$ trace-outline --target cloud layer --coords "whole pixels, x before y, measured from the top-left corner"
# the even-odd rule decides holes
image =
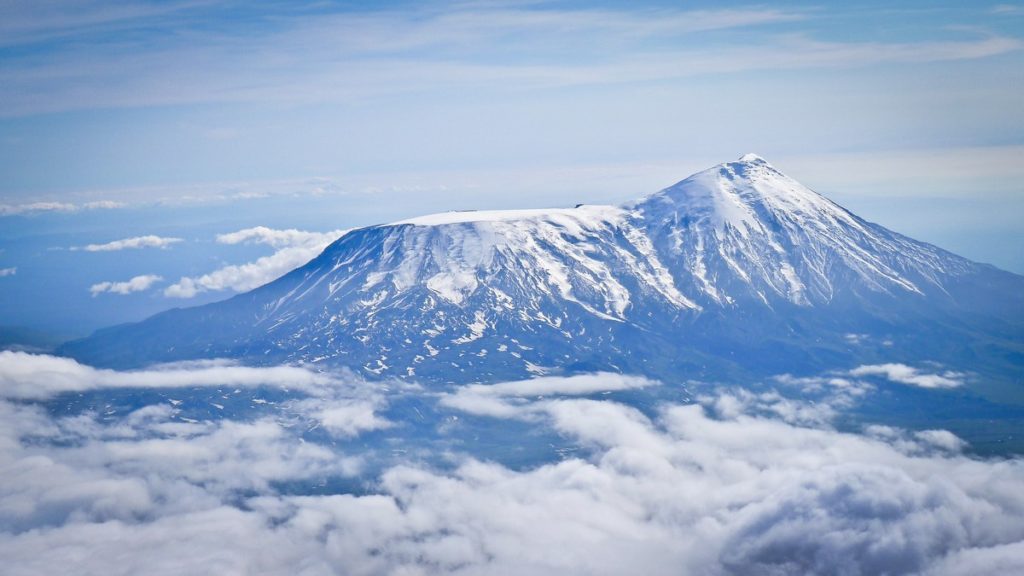
[[[505,574],[1002,574],[1024,571],[1024,461],[984,460],[962,456],[957,439],[947,432],[870,427],[861,435],[831,429],[825,410],[771,393],[754,393],[737,388],[706,395],[693,404],[663,403],[647,414],[603,396],[600,391],[640,389],[650,382],[608,375],[463,388],[441,397],[486,397],[505,402],[510,412],[490,422],[497,425],[529,415],[530,429],[545,429],[579,448],[572,457],[516,471],[466,451],[411,458],[366,477],[366,432],[385,434],[384,446],[401,446],[415,431],[378,413],[389,401],[349,395],[364,388],[357,383],[296,368],[267,368],[256,378],[290,387],[293,378],[330,380],[323,401],[284,402],[279,413],[234,420],[230,414],[203,420],[183,419],[178,405],[160,402],[113,415],[87,411],[56,415],[31,402],[0,400],[0,554],[10,575],[49,573],[71,566],[84,573]],[[179,396],[198,383],[234,386],[254,380],[218,370],[234,368],[207,363],[128,373],[95,370],[50,356],[0,355],[0,388],[5,398],[53,398],[62,391],[130,386],[176,387]],[[456,439],[474,434],[467,423],[442,409],[433,434]],[[309,422],[334,429],[327,443],[308,436]],[[388,400],[438,398],[435,393],[407,389]],[[530,434],[507,439],[511,445],[529,446]],[[347,489],[359,477],[363,489]]]

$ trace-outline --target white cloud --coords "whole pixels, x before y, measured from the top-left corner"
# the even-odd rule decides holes
[[[166,237],[162,237],[154,235],[147,235],[143,236],[127,238],[102,244],[90,244],[83,247],[72,247],[71,250],[82,250],[91,252],[112,251],[118,251],[128,249],[135,249],[151,247],[162,248],[166,248],[175,243],[182,242],[182,238]]]
[[[151,275],[144,275],[136,276],[125,282],[113,282],[107,281],[95,284],[90,287],[90,292],[94,297],[102,293],[108,293],[124,295],[147,290],[156,283],[164,280],[161,276],[149,274]]]
[[[393,423],[381,417],[375,412],[380,406],[380,398],[344,398],[328,400],[318,398],[297,402],[291,405],[314,420],[331,434],[340,437],[352,437],[366,431],[386,429],[392,427]]]
[[[16,267],[9,267],[0,269],[0,277],[12,276],[16,275],[17,269]]]
[[[264,227],[255,227],[217,236],[217,241],[224,244],[261,243],[269,245],[277,249],[276,253],[242,265],[230,265],[197,277],[184,277],[164,291],[165,297],[190,298],[201,292],[230,290],[240,292],[253,289],[269,282],[306,263],[320,253],[329,244],[344,234],[347,230],[337,230],[324,233],[308,232],[296,230],[276,230]]]
[[[325,233],[302,231],[294,229],[273,229],[262,226],[258,226],[229,233],[221,234],[216,237],[217,242],[224,244],[265,244],[275,248],[282,248],[298,246],[321,246],[326,242],[330,242],[345,234],[344,229]]]
[[[659,383],[643,377],[609,373],[595,373],[564,377],[540,377],[532,379],[487,385],[470,385],[462,388],[460,392],[488,396],[518,396],[522,397],[544,395],[585,395],[601,392],[645,388]]]
[[[816,392],[828,389],[849,399],[863,395],[874,388],[867,377],[880,377],[895,383],[926,388],[954,388],[964,384],[968,374],[947,370],[938,373],[928,372],[901,363],[888,363],[875,365],[862,365],[851,370],[835,371],[820,376],[798,377],[788,374],[779,375],[772,379],[779,383],[799,388],[806,392]]]
[[[991,13],[1005,16],[1008,15],[1020,15],[1024,14],[1024,8],[1019,5],[1007,4],[1000,4],[993,6],[990,10]]]
[[[82,573],[127,574],[137,573],[466,574],[788,574],[792,573],[974,575],[1018,573],[1024,569],[1024,460],[985,460],[959,455],[955,437],[937,430],[911,434],[890,428],[863,435],[840,432],[821,424],[793,425],[761,411],[778,399],[735,389],[693,405],[664,404],[650,416],[619,403],[571,397],[529,401],[512,386],[502,386],[490,398],[521,401],[516,408],[540,417],[534,425],[589,448],[585,455],[518,471],[467,456],[437,455],[455,463],[441,471],[415,462],[391,466],[362,494],[296,495],[278,488],[282,484],[314,486],[320,479],[360,474],[364,463],[346,442],[321,445],[302,441],[287,420],[183,422],[168,405],[146,407],[111,421],[94,413],[60,418],[28,403],[0,402],[0,554],[10,575],[54,572],[73,564]],[[24,367],[39,382],[74,365],[54,369],[53,358],[35,357],[44,364]],[[559,383],[547,378],[544,390],[580,392],[581,381]],[[593,390],[623,387],[612,375],[607,386],[587,385]],[[0,368],[12,363],[0,355]]]
[[[848,371],[837,371],[836,373],[820,376],[798,377],[788,374],[776,375],[773,380],[781,384],[799,389],[805,393],[819,393],[824,392],[828,396],[830,404],[839,407],[846,407],[875,388],[871,383],[851,377]]]
[[[128,205],[122,202],[107,200],[98,200],[96,201],[92,201],[82,204],[82,208],[87,210],[106,209],[114,209],[126,207]]]
[[[916,439],[929,445],[952,452],[960,452],[967,446],[966,442],[950,432],[945,430],[925,430],[914,433]]]
[[[854,345],[858,345],[870,339],[870,336],[866,334],[854,333],[847,333],[843,335],[844,340],[849,343]]]
[[[43,201],[38,201],[25,204],[14,205],[6,204],[0,204],[0,215],[14,215],[26,213],[58,211],[61,212],[68,212],[76,210],[78,207],[73,204],[61,202]]]
[[[460,387],[453,393],[442,396],[440,402],[446,406],[479,415],[503,418],[532,418],[536,416],[533,412],[523,409],[525,398],[548,395],[585,395],[603,392],[644,388],[658,383],[642,377],[608,373],[597,373],[565,377],[539,377],[534,379],[492,384],[479,384]]]
[[[965,374],[951,371],[946,371],[940,374],[926,373],[907,365],[895,363],[859,366],[848,373],[853,376],[881,376],[892,382],[925,388],[952,388],[960,386],[964,383]]]
[[[271,386],[313,393],[328,388],[341,386],[341,382],[334,376],[291,366],[261,367],[246,367],[223,362],[207,362],[164,365],[145,370],[123,372],[90,367],[68,358],[0,350],[0,397],[16,399],[44,399],[59,393],[111,388],[175,388],[195,386]]]
[[[77,193],[76,197],[99,197],[100,199],[80,203],[41,201],[27,201],[20,204],[0,204],[0,216],[34,212],[57,211],[71,212],[132,207],[174,207],[224,203],[272,197],[293,197],[320,196],[325,194],[348,195],[369,186],[365,179],[345,178],[345,184],[328,177],[306,177],[308,178],[249,181],[225,181],[197,182],[169,185],[136,186],[117,188],[103,188]],[[394,177],[393,171],[373,176],[375,182]]]
[[[5,474],[0,486],[0,532],[35,527],[54,527],[64,523],[98,527],[107,522],[132,523],[158,515],[174,516],[194,510],[213,509],[239,491],[268,492],[274,482],[333,476],[348,476],[360,472],[361,460],[300,439],[285,426],[268,418],[243,423],[229,420],[189,424],[177,419],[175,409],[141,420],[131,415],[115,426],[134,420],[135,437],[105,437],[106,427],[90,416],[48,421],[41,411],[0,401],[0,413],[18,423],[19,430],[7,430],[0,468]],[[64,442],[65,447],[38,451],[19,441],[18,434],[31,434],[37,441],[44,438]],[[93,426],[84,426],[75,420],[89,419]]]
[[[66,202],[46,201],[39,201],[15,205],[9,204],[0,204],[0,216],[38,213],[41,212],[74,212],[79,210],[110,209],[124,207],[124,203],[106,200],[99,200],[97,201],[91,201],[81,205]]]
[[[799,401],[790,399],[774,391],[755,393],[742,388],[720,390],[714,395],[701,395],[697,399],[711,413],[720,419],[735,420],[744,415],[755,414],[779,419],[789,424],[810,425],[826,425],[834,419],[838,409],[846,407],[851,403],[848,390],[840,388],[831,390],[824,397],[824,401],[818,402]]]
[[[294,247],[282,249],[269,256],[262,257],[253,262],[237,265],[230,265],[197,277],[183,277],[175,284],[164,290],[165,296],[177,298],[191,298],[200,292],[232,290],[238,293],[253,289],[269,282],[306,263],[318,254],[326,244],[318,248]]]

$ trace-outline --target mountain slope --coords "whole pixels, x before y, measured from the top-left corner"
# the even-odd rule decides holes
[[[492,380],[541,373],[606,369],[680,378],[805,371],[867,362],[936,360],[971,363],[981,354],[992,371],[1005,375],[1019,365],[1024,309],[1024,279],[910,239],[863,220],[783,174],[761,158],[749,154],[738,161],[717,166],[623,207],[585,206],[569,209],[447,213],[355,230],[340,238],[310,263],[265,286],[226,301],[192,309],[169,311],[137,324],[114,327],[65,346],[62,352],[93,364],[122,367],[161,361],[227,356],[260,363],[288,361],[344,366],[374,377],[410,377],[430,381]]]
[[[845,290],[892,294],[941,292],[944,279],[971,273],[973,263],[935,247],[910,240],[859,218],[788,177],[757,156],[747,155],[737,162],[726,164],[697,174],[634,205],[654,244],[666,249],[678,264],[674,269],[684,286],[721,305],[752,298],[769,305],[773,299],[783,299],[798,305],[822,305],[842,296]]]

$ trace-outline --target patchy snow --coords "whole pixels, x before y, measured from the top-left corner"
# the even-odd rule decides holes
[[[474,274],[468,270],[458,272],[447,272],[439,273],[429,278],[426,283],[427,288],[442,298],[454,304],[460,304],[477,289],[478,283]]]
[[[488,326],[485,315],[482,311],[476,311],[474,314],[474,321],[467,326],[470,332],[469,334],[452,340],[452,343],[461,345],[472,342],[481,338]]]
[[[549,370],[543,367],[532,363],[526,360],[525,365],[526,369],[528,372],[537,376],[543,376],[547,374]]]
[[[388,276],[386,272],[375,271],[367,274],[361,290],[366,291],[379,284]],[[329,284],[329,293],[332,294],[336,291],[336,287]]]

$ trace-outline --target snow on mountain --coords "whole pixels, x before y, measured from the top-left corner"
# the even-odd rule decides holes
[[[914,353],[947,354],[952,344],[919,332],[939,325],[994,334],[999,346],[1017,331],[1024,280],[868,223],[785,175],[755,154],[700,172],[668,188],[621,207],[584,205],[569,209],[448,212],[355,230],[341,237],[311,262],[267,285],[224,302],[161,314],[142,323],[109,329],[65,347],[64,352],[100,365],[127,366],[185,358],[230,356],[257,362],[293,361],[347,366],[368,375],[447,381],[489,380],[551,372],[574,372],[600,369],[670,376],[718,373],[737,367],[776,370],[791,364],[823,365],[854,354],[875,360],[890,359],[882,344],[898,334]],[[997,320],[999,306],[1017,307],[1009,329]],[[849,333],[864,334],[857,351],[850,351]]]
[[[403,221],[382,227],[381,254],[356,262],[356,269],[368,270],[358,290],[382,298],[424,286],[439,299],[458,306],[478,292],[495,294],[498,301],[509,304],[506,292],[520,293],[535,310],[540,299],[553,298],[575,303],[591,314],[610,320],[623,320],[630,305],[631,289],[674,306],[696,309],[696,305],[679,292],[645,236],[630,231],[626,210],[607,206],[584,206],[574,209],[450,212]],[[351,282],[353,268],[342,269],[335,263],[330,272],[316,278],[317,283],[326,277],[337,278],[336,286]]]
[[[921,292],[941,286],[944,275],[965,273],[971,269],[971,262],[934,247],[910,240],[861,219],[784,174],[755,154],[748,154],[735,162],[724,164],[699,173],[630,205],[655,244],[665,249],[684,291],[701,294],[718,304],[730,304],[741,298],[752,296],[769,306],[773,299],[781,298],[798,305],[829,303],[841,290],[865,290],[879,292]]]

